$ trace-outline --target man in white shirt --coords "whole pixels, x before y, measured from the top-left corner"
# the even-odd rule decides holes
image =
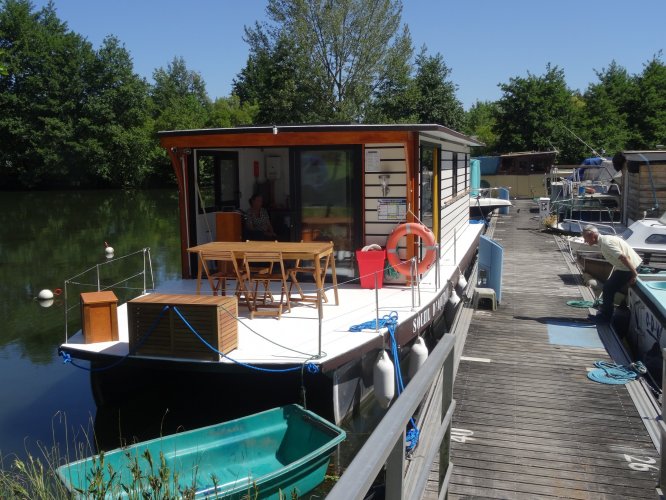
[[[593,245],[598,243],[602,254],[606,261],[613,265],[613,271],[603,287],[602,302],[598,319],[602,321],[610,321],[613,313],[615,293],[621,291],[627,286],[634,283],[638,275],[638,269],[642,262],[641,258],[625,240],[615,235],[600,235],[596,226],[588,224],[583,231],[583,238],[588,245]]]

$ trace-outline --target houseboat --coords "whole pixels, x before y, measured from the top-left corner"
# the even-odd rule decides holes
[[[82,328],[59,347],[65,359],[89,361],[92,388],[97,406],[114,405],[141,389],[206,405],[233,405],[242,400],[246,407],[260,410],[296,402],[339,424],[370,396],[380,376],[384,404],[390,403],[392,377],[381,371],[391,352],[399,352],[401,359],[423,359],[413,354],[425,344],[432,346],[445,332],[465,274],[473,262],[484,225],[470,222],[470,147],[480,145],[473,139],[440,125],[299,125],[163,131],[157,134],[170,159],[177,180],[180,217],[182,280],[159,285],[122,304],[116,304],[111,290],[81,294]],[[260,193],[264,207],[254,207],[271,229],[259,235],[251,225],[249,200]]]

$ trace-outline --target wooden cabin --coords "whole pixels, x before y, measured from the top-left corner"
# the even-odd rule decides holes
[[[482,169],[482,187],[510,187],[511,197],[522,198],[533,198],[547,195],[546,178],[556,160],[557,151],[548,151],[544,152],[517,152],[504,154],[496,157],[483,157],[483,162],[488,166],[492,165],[496,166],[494,172],[487,168],[485,173]]]
[[[660,217],[666,210],[666,150],[653,150],[651,151],[625,151],[617,153],[613,158],[613,164],[617,170],[622,170],[623,174],[622,201],[622,222],[628,226],[633,222],[644,218],[645,214],[649,217]]]
[[[402,125],[308,125],[260,126],[214,129],[163,131],[158,133],[161,145],[168,151],[179,185],[183,278],[194,277],[197,264],[186,248],[211,241],[243,237],[241,212],[248,209],[248,200],[253,193],[261,193],[279,241],[321,240],[334,242],[337,272],[340,278],[358,276],[354,251],[370,244],[386,245],[387,237],[400,222],[419,220],[432,229],[444,252],[456,252],[455,235],[467,225],[469,217],[470,148],[480,144],[471,138],[443,126],[434,124]],[[416,238],[409,238],[405,248],[400,249],[401,258],[408,258],[421,252]],[[404,280],[403,276],[395,276],[396,281]]]

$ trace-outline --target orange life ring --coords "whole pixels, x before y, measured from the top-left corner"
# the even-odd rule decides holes
[[[410,222],[399,225],[390,235],[388,239],[386,249],[388,261],[397,272],[406,276],[411,276],[411,265],[410,261],[403,261],[399,258],[397,249],[400,239],[409,234],[420,237],[423,241],[426,252],[422,260],[417,263],[417,273],[422,274],[426,272],[436,259],[436,249],[435,238],[433,232],[422,224]]]

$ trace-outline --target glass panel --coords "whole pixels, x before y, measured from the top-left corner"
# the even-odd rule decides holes
[[[219,171],[220,181],[220,199],[219,203],[223,209],[228,207],[239,208],[238,171],[237,158],[221,158]]]
[[[353,275],[353,195],[353,156],[351,150],[311,150],[301,152],[300,163],[301,239],[305,241],[333,241],[336,253],[336,266],[338,274]]]
[[[433,169],[434,151],[432,147],[422,146],[421,151],[421,212],[420,216],[422,223],[433,231],[433,182],[434,178],[433,173]]]
[[[215,178],[213,168],[214,162],[212,157],[207,155],[201,155],[198,157],[197,168],[197,181],[200,197],[197,201],[199,213],[210,212],[215,211],[215,201],[214,178]]]

